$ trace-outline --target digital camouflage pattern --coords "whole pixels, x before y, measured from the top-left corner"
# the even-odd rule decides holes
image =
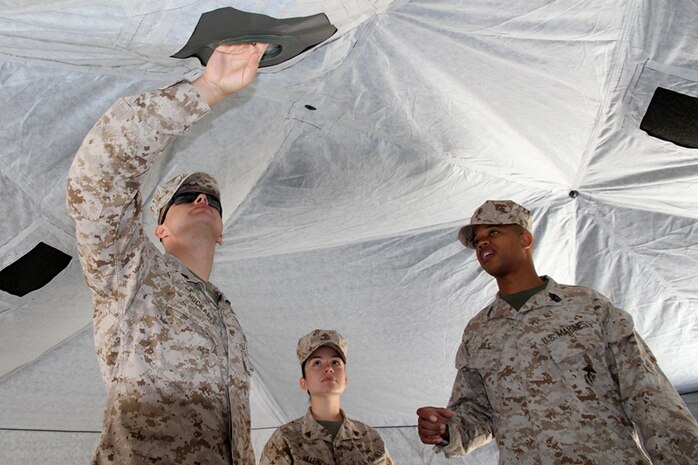
[[[189,174],[179,174],[168,181],[159,185],[154,192],[153,197],[150,203],[150,209],[158,225],[163,223],[168,204],[176,193],[199,192],[211,194],[220,200],[221,196],[217,181],[210,174],[200,172]]]
[[[472,241],[475,226],[483,224],[488,225],[496,225],[517,224],[530,231],[530,221],[531,215],[530,211],[518,204],[510,200],[488,200],[475,211],[471,218],[470,223],[462,227],[459,231],[458,237],[462,244],[468,248],[475,249]]]
[[[264,448],[260,461],[261,465],[393,465],[392,459],[382,439],[374,429],[364,423],[349,419],[342,410],[344,420],[339,431],[333,440],[330,432],[316,421],[309,408],[304,416],[279,427],[272,435]]]
[[[143,231],[140,185],[150,166],[173,140],[210,110],[191,85],[182,83],[169,88],[119,100],[102,117],[86,137],[72,165],[68,179],[67,208],[75,220],[78,249],[86,281],[93,294],[93,321],[95,345],[107,396],[102,435],[92,463],[127,464],[254,464],[250,433],[249,388],[251,371],[244,334],[229,302],[215,287],[215,298],[206,291],[204,283],[172,256],[160,252]]]
[[[631,316],[594,291],[585,287],[561,285],[544,276],[548,283],[546,288],[534,296],[517,312],[500,297],[476,315],[465,328],[456,359],[457,374],[449,404],[455,415],[449,422],[450,443],[441,449],[449,456],[465,454],[495,437],[499,450],[499,464],[534,465],[563,464],[673,464],[694,465],[698,463],[698,426],[676,391],[662,372],[644,341],[635,333]],[[633,424],[637,429],[649,459],[635,441]]]
[[[320,347],[327,345],[336,349],[346,364],[348,349],[348,341],[341,334],[334,330],[328,330],[316,329],[299,339],[297,346],[297,355],[301,365],[309,358],[312,353]]]

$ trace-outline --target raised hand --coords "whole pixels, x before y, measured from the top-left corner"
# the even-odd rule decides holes
[[[256,77],[259,63],[268,44],[258,43],[245,43],[243,44],[235,44],[219,45],[210,57],[207,65],[202,76],[195,80],[192,84],[205,99],[210,106],[220,102],[230,95],[249,85]]]

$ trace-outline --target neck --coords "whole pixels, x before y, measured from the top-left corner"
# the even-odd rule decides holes
[[[215,243],[209,243],[188,244],[185,246],[182,244],[169,244],[166,248],[166,252],[174,256],[185,266],[203,280],[208,281],[211,274],[215,252]]]
[[[531,268],[524,269],[517,273],[511,273],[497,278],[497,282],[500,294],[508,295],[534,288],[540,285],[544,282],[537,274],[535,268],[531,267]]]
[[[337,396],[320,397],[316,396],[311,396],[311,413],[314,419],[322,421],[341,421],[343,418],[340,409],[340,398],[337,394]]]

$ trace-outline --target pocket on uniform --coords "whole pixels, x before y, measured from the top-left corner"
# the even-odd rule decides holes
[[[585,354],[599,352],[603,352],[604,348],[603,341],[598,333],[591,325],[587,325],[577,330],[573,330],[584,322],[575,325],[560,329],[556,334],[556,338],[547,345],[550,356],[558,365],[567,365],[575,362],[573,361]]]

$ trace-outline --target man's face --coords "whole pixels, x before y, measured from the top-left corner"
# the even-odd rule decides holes
[[[217,242],[221,243],[222,228],[223,226],[220,211],[220,201],[215,197],[202,193],[186,193],[184,194],[176,194],[173,198],[173,202],[166,213],[163,224],[171,235],[183,235],[189,232],[197,231],[209,235]]]
[[[311,396],[320,396],[341,395],[346,388],[348,382],[345,371],[345,364],[338,352],[333,348],[329,346],[321,346],[312,353],[305,363],[305,375],[300,381],[301,388],[309,392]]]
[[[479,225],[474,228],[473,243],[475,247],[478,262],[487,273],[496,278],[500,278],[517,271],[528,262],[527,241],[523,236],[527,232],[516,225]]]

